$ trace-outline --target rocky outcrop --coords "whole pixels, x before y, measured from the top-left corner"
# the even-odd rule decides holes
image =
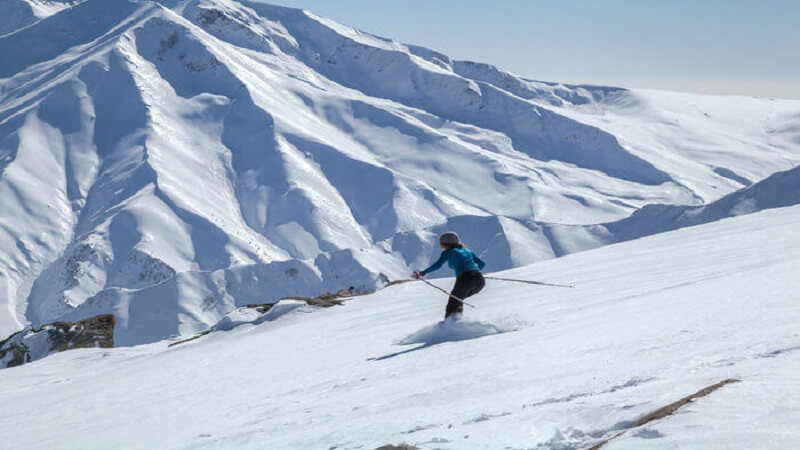
[[[114,335],[115,317],[109,314],[89,318],[76,322],[56,322],[37,328],[29,327],[14,334],[0,342],[0,369],[22,365],[42,358],[52,353],[79,348],[111,348],[114,344]]]
[[[327,308],[340,305],[357,295],[366,295],[372,292],[365,291],[357,292],[353,286],[333,293],[328,292],[316,297],[301,297],[297,296],[281,298],[278,302],[270,303],[244,305],[228,313],[214,326],[193,336],[175,341],[169,344],[169,348],[175,346],[196,340],[213,332],[220,331],[228,331],[244,323],[255,324],[268,319],[267,314],[277,306],[292,303],[294,306],[287,306],[289,311],[298,305],[304,303],[309,306]],[[279,311],[278,316],[284,314]]]

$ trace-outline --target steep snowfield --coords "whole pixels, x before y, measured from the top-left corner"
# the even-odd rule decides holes
[[[800,102],[736,97],[713,97],[536,82],[511,75],[491,66],[453,60],[434,51],[379,38],[300,10],[231,0],[87,0],[82,2],[7,0],[0,18],[0,81],[0,338],[26,326],[112,313],[117,317],[117,344],[132,345],[205,330],[239,305],[272,301],[286,295],[316,295],[350,286],[368,292],[430,261],[435,234],[447,228],[459,231],[489,262],[489,270],[503,270],[613,242],[598,224],[620,221],[647,204],[702,205],[800,163]]]
[[[0,36],[13,32],[30,25],[41,19],[48,17],[63,10],[80,3],[85,0],[4,0],[0,5]]]
[[[84,448],[374,448],[382,444],[408,442],[424,449],[503,448],[585,449],[611,436],[642,415],[724,379],[741,379],[686,406],[673,415],[630,430],[607,445],[607,449],[686,448],[741,448],[784,449],[800,447],[800,382],[795,374],[800,360],[800,277],[799,206],[737,217],[584,252],[509,271],[503,276],[574,283],[573,290],[491,281],[459,324],[438,324],[445,302],[443,295],[421,283],[401,284],[330,309],[314,309],[287,301],[257,325],[244,325],[168,349],[165,342],[131,348],[74,350],[0,373],[0,429],[4,429],[3,445],[11,448],[69,446]],[[438,280],[445,287],[453,280]]]

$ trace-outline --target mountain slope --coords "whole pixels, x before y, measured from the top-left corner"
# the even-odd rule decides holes
[[[36,22],[82,2],[83,0],[6,0],[0,4],[0,36],[11,33],[28,26]]]
[[[707,205],[699,206],[649,205],[639,210],[627,218],[617,222],[603,225],[617,242],[641,237],[685,227],[707,223],[729,217],[747,214],[766,209],[785,207],[800,204],[800,166],[790,170],[776,173],[753,185],[735,192]]]
[[[722,380],[735,377],[740,380],[686,406],[673,416],[628,431],[604,448],[796,448],[800,443],[796,367],[800,361],[798,277],[800,208],[796,206],[737,217],[584,252],[503,273],[507,277],[575,283],[573,290],[490,281],[459,325],[438,326],[446,297],[421,283],[405,283],[324,311],[286,303],[258,325],[245,325],[168,349],[165,343],[122,349],[84,349],[61,353],[25,366],[0,371],[1,428],[12,429],[3,442],[14,448],[34,442],[45,447],[66,441],[84,448],[106,448],[111,445],[133,448],[375,448],[384,444],[406,442],[424,448],[587,448],[623,430],[640,416]],[[77,403],[84,406],[68,418],[58,406]]]
[[[698,204],[713,201],[749,183],[799,164],[797,120],[800,102],[700,96],[542,83],[520,78],[489,66],[456,61],[432,51],[376,37],[303,11],[255,3],[214,0],[167,1],[89,0],[61,4],[0,39],[0,122],[0,336],[31,325],[114,313],[121,345],[144,343],[205,330],[238,305],[269,302],[286,295],[312,296],[350,286],[368,292],[428,261],[433,233],[450,226],[470,236],[468,243],[488,257],[490,270],[505,269],[583,249],[597,243],[583,226],[620,220],[647,204]],[[8,7],[21,13],[32,1]],[[552,229],[579,229],[556,237]]]

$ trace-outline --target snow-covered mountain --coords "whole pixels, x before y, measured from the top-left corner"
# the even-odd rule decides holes
[[[507,269],[625,239],[611,224],[636,221],[637,236],[674,228],[671,217],[639,209],[702,207],[800,163],[800,101],[731,97],[717,97],[540,82],[519,77],[488,65],[455,60],[431,50],[379,38],[301,10],[230,0],[147,1],[127,0],[4,0],[0,5],[0,338],[24,327],[113,313],[116,318],[115,345],[132,345],[203,331],[240,305],[269,302],[287,295],[312,296],[350,286],[368,292],[429,262],[439,230],[454,229],[489,262],[489,270]]]
[[[502,276],[576,284],[574,289],[541,287],[490,280],[461,322],[435,324],[444,310],[445,296],[421,283],[405,283],[324,311],[289,302],[272,310],[259,325],[245,325],[169,348],[165,342],[126,348],[73,350],[16,368],[0,370],[0,429],[7,430],[2,441],[7,448],[107,448],[146,449],[241,448],[266,449],[371,449],[404,442],[420,449],[589,449],[616,435],[602,450],[691,449],[791,449],[800,448],[800,381],[796,375],[800,360],[800,262],[800,205],[736,217],[571,255],[512,270]],[[669,413],[650,414],[700,390],[729,379],[739,379]]]

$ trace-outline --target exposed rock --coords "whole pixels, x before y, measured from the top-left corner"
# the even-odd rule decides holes
[[[385,445],[377,448],[376,450],[419,450],[419,448],[418,447],[403,443],[404,444],[396,445]]]
[[[27,347],[23,344],[16,342],[8,342],[19,333],[13,335],[1,343],[0,344],[0,366],[1,368],[18,366],[30,361],[30,356]]]
[[[740,382],[742,380],[736,379],[726,379],[704,388],[694,393],[655,410],[633,421],[619,423],[617,429],[622,429],[619,432],[591,447],[589,450],[599,450],[611,441],[620,437],[625,434],[628,430],[640,427],[651,422],[663,419],[673,414],[684,406],[691,403],[700,398],[704,397],[729,384]]]
[[[129,255],[128,260],[129,265],[138,268],[138,281],[142,287],[145,286],[161,283],[175,276],[175,270],[163,261],[148,254],[134,249]]]
[[[253,312],[262,316],[271,310],[278,302],[273,303],[251,304],[240,307],[224,316],[215,326],[188,338],[178,340],[171,343],[167,346],[172,347],[196,340],[215,331],[227,331],[237,326],[242,323],[251,323],[259,318],[252,315]],[[311,306],[326,308],[338,305],[342,305],[345,301],[355,296],[366,295],[372,293],[372,291],[357,291],[354,286],[340,290],[335,294],[329,292],[316,297],[307,297],[293,296],[281,298],[279,302],[283,300],[292,300],[301,301]]]
[[[297,300],[306,302],[309,306],[325,307],[325,308],[343,304],[345,300],[349,299],[356,296],[367,295],[372,293],[375,291],[358,291],[353,287],[341,289],[335,293],[328,292],[313,298],[309,297],[290,296],[282,298],[281,300]]]
[[[215,329],[211,328],[209,329],[204,331],[196,334],[194,336],[184,339],[173,342],[169,344],[168,343],[168,347],[172,347],[175,346],[196,340],[203,336],[207,335],[214,331],[214,330]]]
[[[343,304],[344,300],[339,298],[338,294],[327,293],[317,297],[304,299],[307,304],[313,306],[325,307],[329,307]]]
[[[193,336],[170,343],[168,348],[196,340],[215,331],[222,331],[229,330],[235,327],[241,322],[254,321],[256,316],[251,315],[254,312],[261,317],[265,314],[277,303],[265,303],[263,304],[249,304],[238,308],[224,317],[214,326],[202,332],[198,333]]]
[[[0,368],[5,368],[17,366],[40,359],[52,353],[79,348],[111,348],[114,344],[114,336],[115,316],[107,314],[86,319],[76,322],[57,322],[45,325],[38,329],[30,327],[13,334],[8,338],[0,342]]]
[[[258,313],[263,314],[267,313],[275,304],[276,303],[266,303],[262,304],[248,304],[243,307],[248,308],[255,309]]]

